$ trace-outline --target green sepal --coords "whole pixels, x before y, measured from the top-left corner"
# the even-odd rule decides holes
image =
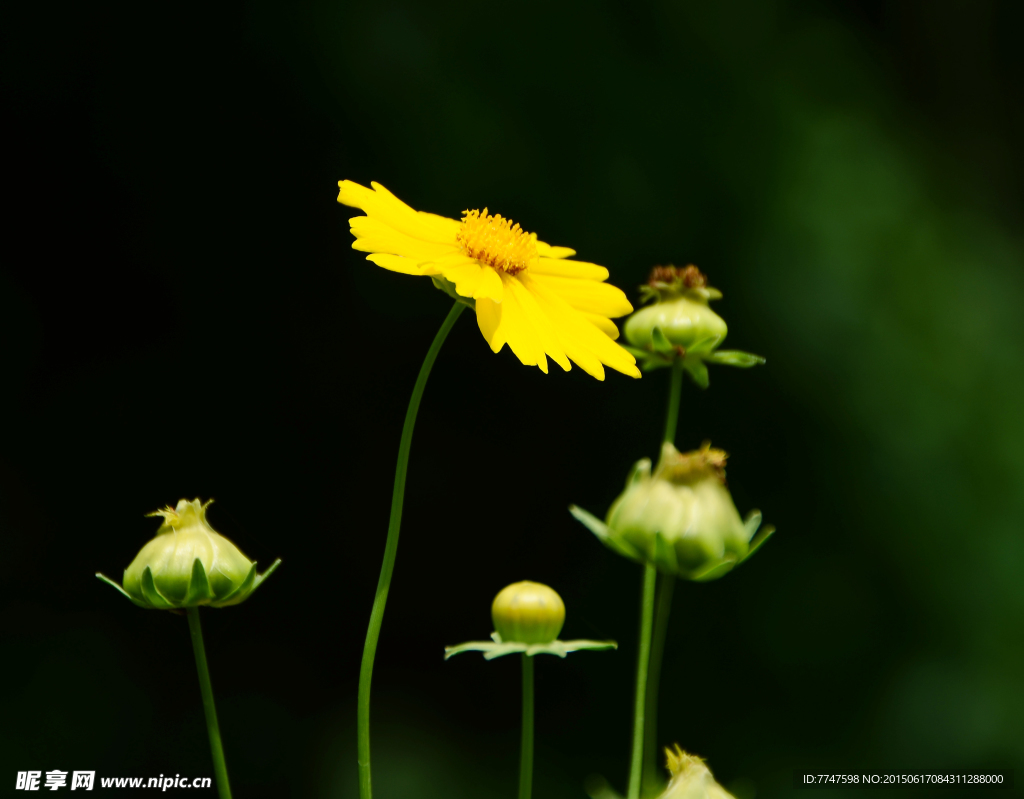
[[[182,607],[191,607],[206,603],[213,595],[201,558],[195,557],[190,582]]]
[[[264,573],[256,575],[252,590],[255,591],[279,566],[282,561],[278,557]]]
[[[430,276],[435,287],[447,294],[455,300],[471,308],[475,309],[475,299],[459,295],[456,289],[455,284],[443,277],[439,276]]]
[[[147,565],[143,570],[140,582],[141,589],[147,603],[147,607],[158,609],[168,609],[175,606],[165,599],[156,588],[151,568]]]
[[[706,389],[709,384],[709,377],[707,368],[703,360],[699,357],[691,357],[688,355],[683,361],[683,367],[690,375],[696,384],[702,389]]]
[[[712,353],[715,347],[723,340],[722,336],[713,335],[704,338],[694,343],[686,351],[687,355],[694,355],[703,358],[708,358]]]
[[[252,591],[257,578],[256,563],[254,562],[251,567],[245,578],[236,588],[223,598],[210,604],[214,607],[224,607],[237,604],[247,598]]]
[[[704,356],[708,362],[742,368],[748,368],[757,365],[765,364],[766,360],[764,357],[738,350],[719,350]]]
[[[121,594],[127,598],[134,604],[140,607],[146,608],[150,607],[147,604],[134,598],[119,585],[115,582],[101,573],[96,573],[95,576],[105,583],[117,589]]]
[[[655,546],[653,556],[654,565],[662,571],[669,574],[676,574],[678,571],[678,562],[675,549],[672,546],[661,532],[657,532],[654,537]]]
[[[708,582],[720,578],[730,571],[738,562],[734,560],[727,560],[713,565],[702,572],[698,572],[692,575],[690,579],[697,582]]]
[[[605,523],[585,510],[574,505],[570,505],[569,511],[577,520],[591,531],[599,540],[604,545],[618,554],[637,561],[644,561],[642,553],[631,545],[617,537],[611,535],[609,529]]]
[[[666,356],[672,356],[678,352],[678,348],[667,339],[660,327],[656,326],[652,328],[651,335],[652,338],[651,345],[654,351]]]
[[[538,644],[527,644],[519,642],[503,642],[499,633],[495,632],[491,634],[492,641],[475,641],[445,648],[445,660],[457,654],[470,651],[479,651],[483,653],[485,660],[490,660],[510,654],[522,653],[529,657],[541,654],[552,654],[564,659],[568,653],[586,650],[598,651],[612,649],[617,649],[617,641],[572,640],[568,641],[555,640],[550,642]]]
[[[745,526],[748,533],[751,537],[749,547],[747,553],[741,561],[744,562],[748,559],[772,536],[775,531],[775,526],[768,525],[758,531],[761,522],[762,516],[759,510],[752,510],[744,521]]]

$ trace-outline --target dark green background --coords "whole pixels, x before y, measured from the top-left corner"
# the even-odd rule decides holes
[[[449,304],[427,281],[381,271],[350,249],[349,210],[335,204],[336,180],[379,181],[415,207],[451,216],[483,205],[602,265],[631,296],[654,263],[697,263],[725,294],[716,307],[731,325],[728,345],[767,355],[767,366],[749,372],[714,367],[708,392],[686,385],[678,443],[690,448],[706,438],[730,451],[729,482],[741,513],[757,505],[780,532],[751,563],[715,584],[679,586],[665,664],[661,738],[705,756],[722,782],[763,798],[790,794],[793,770],[1024,769],[1024,317],[1022,4],[1015,2],[823,2],[427,4],[8,4],[3,12],[4,270],[0,285],[4,427],[0,471],[3,678],[0,682],[0,784],[12,788],[17,769],[94,769],[102,776],[210,775],[209,756],[185,619],[135,608],[91,575],[118,575],[158,526],[142,514],[183,497],[216,498],[210,521],[264,566],[280,555],[284,566],[248,603],[203,615],[229,765],[237,797],[356,796],[354,703],[359,656],[383,546],[401,417],[420,361]],[[507,582],[529,578],[554,585],[568,605],[567,637],[618,638],[621,650],[538,662],[537,799],[582,796],[582,779],[597,771],[625,785],[640,569],[605,550],[565,512],[572,501],[603,515],[636,458],[657,454],[667,375],[594,381],[579,370],[545,376],[487,348],[468,313],[446,343],[428,387],[414,444],[403,536],[374,679],[375,778],[380,799],[513,797],[518,753],[518,664],[466,656],[444,664],[442,646],[489,634],[489,600]]]

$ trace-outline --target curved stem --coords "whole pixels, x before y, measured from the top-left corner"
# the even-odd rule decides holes
[[[357,704],[358,754],[360,799],[372,799],[370,744],[370,700],[372,673],[376,649],[397,552],[409,455],[416,418],[423,392],[433,364],[449,332],[466,306],[457,301],[449,312],[428,351],[421,367],[408,405],[400,441],[384,557],[365,641],[360,671]]]
[[[195,657],[212,756],[216,783],[220,799],[231,799],[231,795],[226,766],[207,663],[198,607],[188,607],[186,611]]]
[[[668,624],[676,579],[673,575],[659,573],[656,596],[651,653],[648,674],[647,701],[645,713],[644,758],[642,785],[646,795],[648,786],[659,787],[662,781],[658,780],[657,749],[657,714],[660,677]]]
[[[529,657],[524,653],[522,657],[522,710],[521,755],[518,799],[531,799],[532,789],[533,758],[534,742],[534,670],[533,657]]]
[[[683,368],[681,358],[676,358],[671,367],[671,374],[668,403],[663,441],[674,444],[675,440],[680,403]]]
[[[650,658],[652,625],[655,601],[655,590],[657,571],[651,563],[645,564],[641,610],[641,624],[636,684],[633,741],[629,782],[627,799],[639,799],[640,792],[643,761],[646,697]]]

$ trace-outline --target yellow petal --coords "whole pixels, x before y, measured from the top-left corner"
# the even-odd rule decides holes
[[[460,251],[456,243],[443,243],[418,239],[396,230],[379,219],[365,216],[350,218],[351,231],[356,238],[352,248],[368,252],[384,252],[416,258],[442,257]]]
[[[591,374],[598,376],[593,366],[594,359],[620,372],[635,377],[640,377],[640,373],[636,366],[634,357],[617,344],[560,296],[536,278],[526,277],[523,281],[553,324],[560,343],[568,356]]]
[[[610,320],[604,317],[599,315],[581,312],[581,315],[612,339],[617,340],[620,334],[616,324]]]
[[[499,331],[501,305],[488,299],[482,299],[475,302],[478,326],[482,334],[494,353],[498,353],[505,344],[505,340]]]
[[[460,223],[454,220],[432,214],[419,213],[401,201],[378,183],[371,183],[372,190],[351,181],[345,180],[339,182],[338,202],[362,209],[368,216],[388,225],[398,232],[411,237],[433,242],[454,244]]]
[[[623,292],[616,287],[606,283],[540,274],[532,275],[532,280],[543,286],[548,290],[560,296],[573,307],[581,311],[608,317],[618,317],[631,313],[633,308]]]
[[[554,328],[550,319],[544,314],[536,300],[530,293],[527,287],[514,276],[508,276],[503,282],[506,288],[506,294],[510,291],[522,309],[527,321],[532,328],[536,339],[547,355],[566,371],[571,370],[571,365],[558,341]]]
[[[437,265],[444,277],[454,283],[457,291],[461,296],[470,297],[477,299],[486,298],[501,303],[504,291],[502,282],[495,271],[488,266],[483,266],[473,259],[463,258],[461,263],[438,262]]]
[[[536,365],[547,374],[547,363],[543,348],[518,298],[509,285],[513,278],[503,275],[503,283],[507,290],[500,306],[498,331],[521,362],[526,365]]]
[[[597,281],[605,281],[609,276],[609,272],[605,267],[590,263],[541,257],[536,264],[531,265],[530,269],[534,274],[538,274]]]
[[[413,275],[435,275],[439,273],[436,267],[429,263],[418,263],[416,259],[385,253],[374,253],[366,257],[368,260],[388,270]]]
[[[576,254],[576,251],[566,247],[553,246],[541,241],[537,240],[536,245],[538,253],[542,258],[552,258],[557,259],[570,257]]]

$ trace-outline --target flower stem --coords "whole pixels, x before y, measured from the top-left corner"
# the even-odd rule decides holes
[[[647,700],[645,715],[644,750],[644,760],[642,784],[644,794],[660,792],[661,782],[658,778],[657,753],[657,724],[659,683],[668,623],[676,579],[673,575],[659,573],[656,597],[651,653],[648,673]]]
[[[668,404],[663,441],[674,444],[676,435],[678,417],[679,413],[683,370],[681,358],[677,358],[672,362]]]
[[[360,799],[372,799],[370,745],[370,703],[371,683],[375,654],[396,557],[400,528],[409,455],[416,418],[423,392],[432,367],[441,347],[460,314],[466,306],[456,300],[435,337],[421,366],[408,406],[402,431],[396,467],[391,509],[384,556],[366,636],[360,670],[357,705],[358,753]]]
[[[522,657],[522,719],[521,742],[521,755],[518,799],[531,799],[532,791],[533,758],[534,744],[534,670],[533,657],[529,657],[524,653]]]
[[[675,576],[661,573],[657,579],[657,592],[648,678],[645,714],[644,743],[643,784],[652,786],[658,782],[656,757],[657,745],[657,713],[660,676],[665,642],[675,583]],[[672,365],[663,442],[674,444],[676,435],[681,399],[681,391],[683,370],[682,359],[676,358]]]
[[[652,625],[655,602],[655,589],[657,572],[653,564],[647,563],[644,567],[643,589],[641,609],[641,623],[636,683],[633,742],[627,799],[639,799],[641,784],[644,744],[646,697],[650,658]]]
[[[195,657],[214,768],[215,778],[220,799],[231,799],[231,795],[226,766],[207,663],[198,607],[188,607],[186,611]]]

